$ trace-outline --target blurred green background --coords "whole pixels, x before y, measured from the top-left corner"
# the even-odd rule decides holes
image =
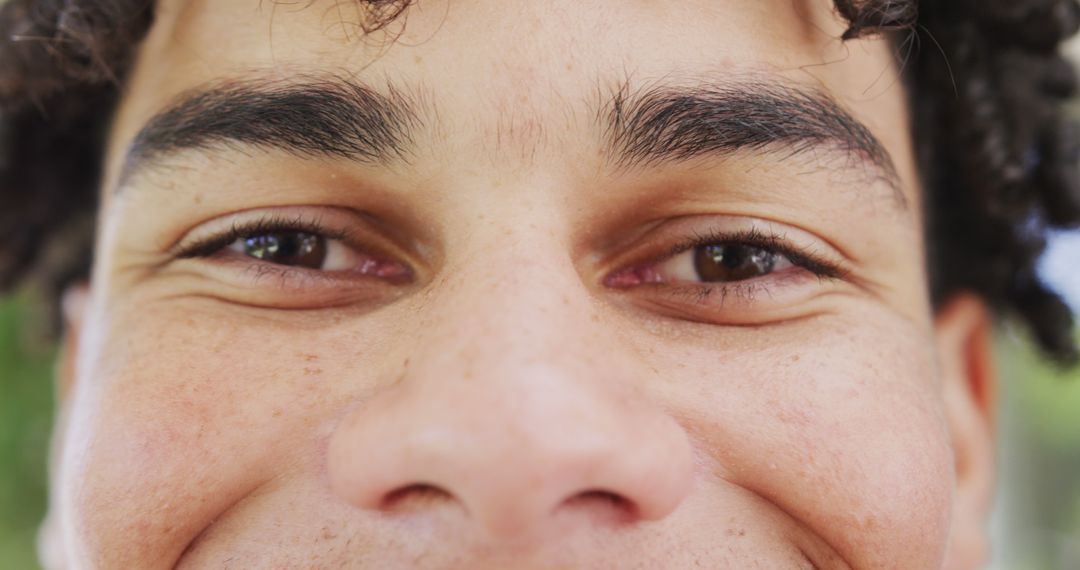
[[[36,569],[34,546],[36,528],[44,512],[47,485],[45,461],[53,409],[52,363],[56,353],[41,336],[32,332],[42,327],[27,326],[30,318],[26,302],[19,298],[0,300],[0,414],[0,570]]]
[[[1048,367],[1018,338],[1006,332],[999,341],[998,366],[1002,384],[999,411],[999,441],[998,462],[999,494],[993,530],[997,555],[994,570],[1080,570],[1080,369],[1064,373]]]

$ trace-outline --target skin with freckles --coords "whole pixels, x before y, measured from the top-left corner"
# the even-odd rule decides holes
[[[56,568],[978,568],[986,551],[982,530],[991,488],[987,319],[979,300],[961,295],[935,311],[929,304],[918,185],[899,70],[889,38],[839,41],[845,26],[828,1],[522,2],[420,0],[382,31],[363,33],[364,13],[349,2],[161,1],[109,135],[94,275],[70,306],[60,418],[54,445],[52,506],[41,539],[43,561]],[[333,93],[358,91],[397,110],[375,122],[322,120]],[[360,140],[340,153],[283,144],[285,115],[302,118],[295,130],[340,128],[329,141]],[[236,125],[196,143],[180,135],[213,113],[206,100],[227,100]],[[630,161],[627,141],[667,141],[685,153]],[[753,112],[802,99],[755,126]],[[161,119],[187,101],[190,124]],[[332,86],[307,100],[295,95],[313,85]],[[663,120],[686,115],[687,136]],[[385,142],[378,155],[357,153],[375,139]],[[833,137],[831,112],[847,132]]]

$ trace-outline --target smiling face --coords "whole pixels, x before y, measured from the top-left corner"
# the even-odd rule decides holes
[[[889,41],[839,41],[844,25],[825,1],[714,0],[671,3],[420,1],[382,31],[363,34],[364,15],[350,2],[293,4],[237,1],[163,1],[127,86],[109,141],[96,262],[85,313],[78,315],[56,454],[53,509],[45,532],[46,558],[102,568],[343,567],[372,568],[935,568],[968,564],[986,497],[986,434],[972,391],[971,345],[982,322],[972,302],[935,320],[928,301],[918,191],[902,90]]]

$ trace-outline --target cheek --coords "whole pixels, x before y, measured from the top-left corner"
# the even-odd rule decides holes
[[[301,471],[321,471],[321,442],[336,417],[331,401],[348,401],[343,390],[362,390],[371,385],[358,362],[366,348],[354,342],[346,352],[318,335],[269,322],[223,317],[221,309],[169,308],[140,310],[139,315],[117,315],[97,330],[108,331],[93,355],[82,360],[91,363],[79,377],[71,429],[66,433],[62,477],[66,508],[85,558],[105,567],[136,564],[147,567],[174,561],[186,545],[220,513],[264,487],[270,480]],[[341,379],[342,362],[353,362],[351,377]]]
[[[684,347],[680,373],[698,379],[684,404],[688,428],[693,432],[719,485],[736,485],[759,495],[827,541],[850,562],[874,568],[939,568],[948,531],[952,495],[953,461],[936,385],[932,348],[926,336],[895,317],[874,328],[866,318],[848,326],[812,324],[791,325],[784,333],[762,334],[760,342],[743,339],[736,350],[687,353]]]

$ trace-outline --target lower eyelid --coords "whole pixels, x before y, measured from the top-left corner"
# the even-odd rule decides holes
[[[314,282],[326,279],[324,275],[317,271],[268,263],[252,259],[246,266],[240,269],[245,277],[250,280],[253,285],[264,285],[267,280],[274,280],[276,288],[287,290],[293,290],[308,287]]]
[[[710,287],[718,289],[727,288],[745,288],[750,287],[759,292],[766,293],[780,292],[793,287],[798,287],[821,282],[821,277],[810,271],[789,261],[784,260],[783,266],[779,266],[768,274],[739,281],[719,282],[706,282],[674,283],[670,285],[677,286]]]
[[[749,303],[763,299],[780,301],[779,296],[794,287],[801,288],[809,281],[817,282],[817,277],[808,271],[793,265],[789,269],[785,269],[778,273],[740,281],[710,283],[706,282],[653,283],[649,288],[655,290],[654,294],[674,300],[680,304],[691,303],[699,305],[714,305],[718,308],[735,303]]]

